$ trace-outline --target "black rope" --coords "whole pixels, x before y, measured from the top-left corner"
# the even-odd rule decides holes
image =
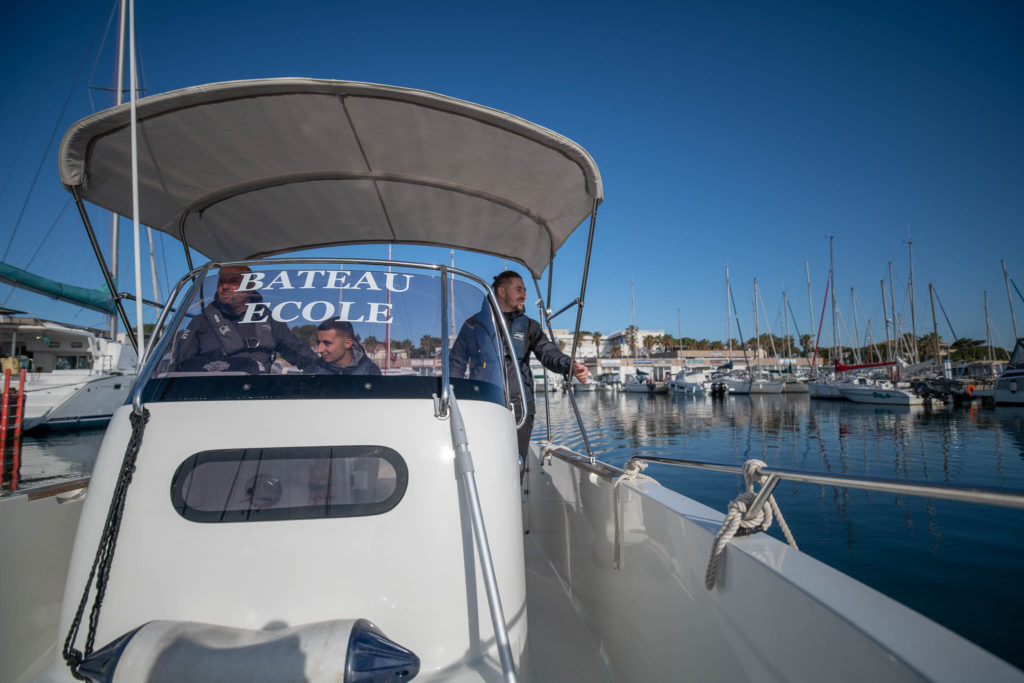
[[[79,605],[65,641],[62,654],[74,677],[79,680],[88,680],[78,672],[81,663],[92,653],[102,604],[108,580],[125,505],[127,491],[133,477],[137,457],[142,441],[144,430],[151,414],[144,407],[141,416],[133,411],[130,415],[132,434],[122,464],[96,554]],[[75,650],[74,644],[77,638],[94,578],[96,582],[96,596],[89,617],[89,626],[84,651]]]

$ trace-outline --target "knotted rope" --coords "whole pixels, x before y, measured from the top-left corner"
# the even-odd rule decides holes
[[[709,591],[715,587],[726,547],[735,535],[743,536],[766,530],[771,526],[774,517],[778,519],[779,525],[788,543],[796,549],[797,545],[772,494],[768,496],[768,505],[763,505],[747,520],[747,514],[757,495],[754,489],[755,483],[764,485],[769,477],[761,472],[768,465],[761,460],[751,459],[743,463],[743,474],[747,489],[728,504],[728,511],[722,525],[715,538],[705,577],[705,586]]]
[[[626,465],[622,474],[614,480],[613,487],[614,540],[613,547],[613,566],[616,570],[621,568],[621,532],[619,506],[619,485],[624,481],[649,481],[657,483],[655,479],[642,473],[649,464],[632,458]]]

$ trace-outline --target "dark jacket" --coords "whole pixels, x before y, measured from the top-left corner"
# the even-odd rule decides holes
[[[365,375],[383,375],[378,366],[370,359],[358,342],[355,342],[351,349],[353,361],[350,365],[340,367],[333,363],[328,363],[319,358],[316,370],[314,371],[320,374]]]
[[[535,411],[534,380],[529,360],[531,352],[547,369],[562,375],[569,374],[572,362],[571,358],[559,350],[557,346],[545,336],[539,323],[528,317],[522,312],[504,313],[516,350],[517,362],[525,391],[528,415],[532,415]],[[506,365],[506,378],[509,388],[509,392],[518,418],[519,412],[519,389],[511,365]]]
[[[468,378],[472,380],[480,380],[500,385],[503,373],[497,350],[502,347],[497,338],[489,303],[485,297],[480,312],[465,321],[449,353],[450,373],[451,378],[465,378],[468,370]]]
[[[314,368],[319,358],[308,345],[293,334],[288,326],[267,316],[265,321],[242,323],[242,316],[223,306],[217,301],[204,308],[178,336],[175,369],[181,371],[200,371],[215,372],[228,370],[255,373],[268,373],[276,352],[281,354],[284,359],[303,370]]]

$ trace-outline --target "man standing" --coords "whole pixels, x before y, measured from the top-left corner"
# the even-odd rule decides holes
[[[355,339],[355,333],[350,321],[327,320],[318,325],[317,340],[317,350],[322,368],[332,373],[351,375],[382,375],[380,369],[366,354],[362,347]]]
[[[261,300],[258,292],[241,289],[243,274],[252,272],[248,266],[226,266],[219,270],[215,300],[204,308],[178,337],[176,358],[180,359],[176,366],[179,371],[219,372],[230,371],[242,371],[254,374],[268,374],[276,353],[280,353],[284,359],[304,370],[314,368],[319,360],[307,344],[293,334],[287,324],[274,320],[268,315],[254,316],[258,321],[242,322],[248,303]]]
[[[535,412],[534,381],[529,361],[531,352],[547,368],[562,375],[568,374],[572,364],[572,371],[578,381],[585,382],[589,374],[587,368],[581,363],[575,363],[545,336],[539,323],[525,315],[524,308],[526,289],[522,278],[514,271],[508,270],[498,275],[492,285],[497,301],[506,320],[512,340],[518,367],[526,394],[527,419],[518,432],[519,453],[525,460],[532,430]],[[505,374],[517,419],[520,413],[519,387],[514,375],[514,366],[506,366]]]

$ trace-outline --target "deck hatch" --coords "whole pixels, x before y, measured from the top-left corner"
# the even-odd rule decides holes
[[[276,521],[366,516],[381,514],[393,509],[403,498],[408,484],[408,469],[402,457],[394,449],[373,445],[349,445],[345,446],[229,449],[204,451],[190,456],[176,470],[171,483],[171,500],[176,511],[187,520],[200,523]]]

